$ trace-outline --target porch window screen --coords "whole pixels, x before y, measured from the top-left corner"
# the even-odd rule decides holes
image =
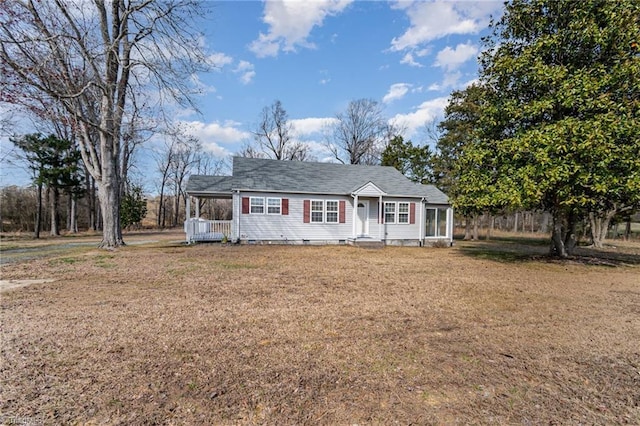
[[[439,208],[438,211],[438,236],[442,236],[443,237],[447,235],[447,222],[446,224],[447,218],[447,209],[443,208]]]
[[[426,208],[426,237],[447,237],[447,208]]]
[[[432,208],[427,208],[426,211],[426,234],[424,234],[428,237],[435,237],[436,235],[436,214],[437,210]]]

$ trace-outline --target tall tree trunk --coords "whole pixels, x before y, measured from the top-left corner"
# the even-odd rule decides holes
[[[66,227],[65,227],[67,231],[70,231],[71,225],[71,204],[72,196],[71,192],[67,192],[69,193],[66,193],[67,197],[66,210]]]
[[[59,189],[55,187],[50,188],[51,212],[50,211],[51,219],[51,223],[50,236],[60,236],[59,227],[59,197],[60,199]]]
[[[486,240],[490,240],[492,236],[492,232],[494,227],[494,221],[495,219],[493,215],[489,214],[488,217],[488,222],[486,236]]]
[[[631,215],[629,215],[626,220],[624,236],[624,240],[627,241],[629,241],[631,236]]]
[[[37,205],[35,223],[34,235],[37,240],[40,236],[41,227],[42,207],[42,191],[43,187],[42,183],[38,183],[37,188]]]
[[[610,222],[618,211],[616,207],[611,210],[607,211],[600,215],[597,215],[593,213],[589,213],[589,217],[591,236],[591,241],[594,247],[598,248],[602,248],[607,235]]]
[[[532,211],[530,213],[530,229],[531,233],[534,233],[534,227],[535,217],[535,213],[536,212]]]
[[[158,207],[157,220],[157,225],[160,229],[164,227],[163,213],[164,201],[164,184],[162,184],[160,190]]]
[[[77,199],[76,195],[72,195],[70,200],[69,219],[69,224],[68,231],[71,233],[78,233],[77,206]]]
[[[513,232],[516,233],[518,232],[518,217],[519,213],[517,212],[515,212],[514,215],[514,221]]]
[[[550,255],[559,257],[564,258],[569,257],[565,247],[565,240],[564,238],[562,218],[560,217],[558,213],[554,213],[552,219],[552,237],[551,242]]]
[[[479,215],[477,214],[476,213],[473,217],[473,235],[472,239],[475,241],[478,241],[479,239],[478,224],[479,226]]]
[[[102,169],[102,179],[97,181],[101,215],[103,226],[103,238],[100,244],[101,248],[112,248],[124,245],[121,232],[120,219],[120,186],[117,161],[109,161],[104,159],[116,155],[109,150],[107,144],[103,144],[102,155],[103,160]]]
[[[90,230],[97,231],[98,227],[98,220],[96,210],[96,188],[95,181],[85,168],[85,177],[87,189],[88,217],[87,215],[88,222],[88,226]]]
[[[575,216],[570,213],[567,221],[567,227],[565,236],[564,241],[565,250],[568,256],[573,255],[576,245],[577,247],[578,240],[576,236],[576,227],[577,225]]]
[[[467,215],[464,217],[465,221],[465,229],[464,240],[469,240],[472,238],[471,231],[471,215]]]
[[[175,201],[174,205],[175,213],[173,220],[173,227],[176,227],[178,223],[179,210],[180,206],[180,194],[178,191],[175,197]]]

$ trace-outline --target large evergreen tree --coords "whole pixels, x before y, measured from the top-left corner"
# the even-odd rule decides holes
[[[51,231],[52,235],[58,235],[58,204],[60,191],[73,192],[80,192],[81,181],[79,174],[80,153],[70,140],[58,138],[53,135],[45,137],[39,134],[31,134],[16,138],[10,139],[23,153],[28,166],[32,173],[34,183],[37,188],[37,207],[34,233],[36,238],[40,237],[42,205],[42,190],[44,186],[51,191],[52,209],[52,224]]]
[[[394,136],[381,154],[381,165],[394,167],[414,182],[419,183],[431,183],[433,179],[432,176],[432,164],[433,154],[428,145],[415,145],[409,140],[405,141],[401,136]]]
[[[462,157],[468,166],[484,164],[481,170],[491,170],[495,178],[490,184],[488,205],[501,208],[540,207],[553,214],[552,253],[563,257],[569,255],[575,244],[575,226],[590,214],[601,215],[624,204],[636,204],[640,198],[640,62],[636,39],[640,33],[640,3],[634,0],[587,0],[580,2],[569,0],[516,0],[506,4],[505,14],[495,23],[482,58],[481,83],[493,94],[484,106],[479,122],[480,129],[493,128],[489,133],[481,134],[480,143],[468,145]],[[460,184],[475,185],[476,181],[471,180]]]

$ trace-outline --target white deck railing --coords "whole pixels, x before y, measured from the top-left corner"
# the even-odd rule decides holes
[[[231,240],[232,225],[232,221],[217,221],[194,218],[189,218],[184,224],[187,242],[210,241],[221,241],[227,239]]]

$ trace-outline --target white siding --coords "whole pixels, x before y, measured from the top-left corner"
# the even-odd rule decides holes
[[[353,198],[345,196],[318,195],[245,192],[233,195],[234,211],[233,227],[234,239],[238,238],[245,242],[252,241],[297,242],[336,242],[353,238],[353,223],[354,217]],[[379,197],[359,197],[359,201],[367,200],[369,204],[369,237],[385,241],[389,244],[403,244],[409,242],[418,242],[424,239],[425,225],[420,222],[425,220],[424,210],[425,206],[420,200],[408,198],[393,198],[383,197],[383,202],[402,202],[415,203],[415,223],[402,224],[378,223],[379,215]],[[304,223],[304,200],[333,200],[345,202],[345,223]],[[257,214],[242,214],[242,197],[257,197],[289,199],[289,215]],[[452,241],[452,208],[447,210],[447,236],[434,238]],[[429,205],[425,207],[449,207]]]
[[[412,223],[402,224],[396,223],[392,224],[386,223],[383,224],[384,230],[384,235],[383,239],[390,240],[418,240],[421,238],[420,233],[420,210],[422,207],[422,202],[418,199],[396,198],[384,198],[382,202],[400,202],[415,203],[415,223],[411,224]],[[396,218],[397,216],[398,205],[396,203]]]
[[[353,203],[350,197],[289,194],[242,192],[238,198],[237,210],[239,218],[239,236],[242,241],[260,240],[300,242],[304,240],[315,241],[331,241],[346,240],[351,237],[352,231]],[[304,223],[303,212],[303,200],[330,200],[345,201],[345,223]],[[242,206],[241,197],[263,197],[287,198],[289,202],[289,215],[252,214],[242,214]]]
[[[373,183],[369,182],[361,188],[356,191],[357,195],[360,197],[377,197],[382,194],[383,194],[381,190],[376,186]]]

